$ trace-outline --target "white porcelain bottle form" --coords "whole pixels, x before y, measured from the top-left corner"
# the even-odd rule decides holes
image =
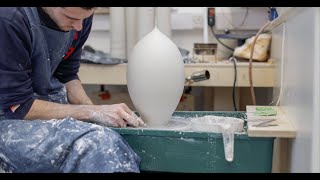
[[[127,73],[127,81],[129,94],[134,105],[137,111],[140,115],[142,119],[147,125],[151,127],[164,126],[169,123],[169,121],[177,106],[183,92],[185,80],[184,65],[181,54],[178,48],[169,38],[159,31],[157,27],[156,27],[137,43],[132,52],[128,60]]]

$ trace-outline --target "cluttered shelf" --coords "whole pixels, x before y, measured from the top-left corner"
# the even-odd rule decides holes
[[[83,84],[95,84],[118,85],[127,85],[126,74],[127,64],[125,63],[114,65],[93,64],[87,63],[81,63],[80,69],[78,74]],[[195,72],[200,71],[207,70],[210,74],[210,78],[207,80],[193,83],[188,85],[195,86],[224,87],[232,87],[234,82],[234,75],[235,71],[233,63],[228,61],[222,61],[215,63],[195,63],[185,64],[185,75],[188,76]],[[267,62],[253,62],[252,67],[253,83],[254,87],[274,87],[274,64]],[[237,78],[236,87],[250,87],[249,78],[249,62],[238,62],[236,67],[237,71]]]

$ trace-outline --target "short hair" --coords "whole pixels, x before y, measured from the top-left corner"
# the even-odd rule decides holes
[[[86,10],[90,10],[96,7],[80,7]]]
[[[97,8],[95,7],[79,7],[86,10],[90,10],[94,8]],[[64,8],[66,7],[62,7],[60,8]]]

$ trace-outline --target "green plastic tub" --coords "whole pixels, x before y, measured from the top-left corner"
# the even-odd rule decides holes
[[[274,138],[268,138],[248,137],[247,133],[235,134],[234,139],[234,158],[232,162],[229,162],[225,159],[222,133],[199,132],[163,130],[155,130],[126,128],[112,128],[122,135],[131,146],[136,153],[141,157],[141,162],[140,166],[141,172],[170,172],[193,173],[254,173],[269,173],[272,169],[272,162]],[[245,119],[246,117],[245,112],[219,112],[190,111],[186,112],[175,112],[173,116],[188,118],[209,115],[233,117]]]

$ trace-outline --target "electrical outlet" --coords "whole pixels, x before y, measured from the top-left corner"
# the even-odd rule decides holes
[[[211,27],[215,25],[215,8],[208,8],[208,16],[207,14],[208,18],[208,25]]]
[[[192,24],[194,29],[199,29],[203,28],[203,16],[200,14],[196,14],[192,16]]]

